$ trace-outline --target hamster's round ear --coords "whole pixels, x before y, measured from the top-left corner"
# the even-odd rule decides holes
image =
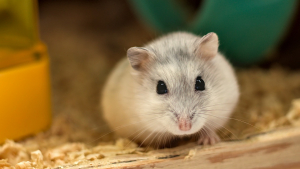
[[[140,47],[132,47],[127,50],[127,56],[132,67],[134,69],[139,71],[145,68],[145,64],[149,61],[150,55],[148,49]]]
[[[201,57],[202,58],[210,60],[211,59],[216,56],[218,52],[219,42],[218,37],[216,33],[215,33],[212,32],[207,34],[200,39],[200,43],[197,49],[196,50],[196,55]]]

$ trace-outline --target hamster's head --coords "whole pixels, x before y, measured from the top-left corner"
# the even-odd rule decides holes
[[[187,33],[180,32],[171,34],[152,42],[144,47],[133,47],[127,50],[127,56],[132,68],[132,74],[135,84],[132,88],[132,97],[135,97],[135,105],[140,119],[149,119],[149,128],[157,132],[166,132],[175,135],[190,135],[198,132],[203,128],[210,130],[214,130],[224,124],[227,119],[225,117],[230,114],[238,98],[238,89],[235,77],[230,65],[218,52],[218,36],[214,33],[210,33],[202,37],[200,37]]]

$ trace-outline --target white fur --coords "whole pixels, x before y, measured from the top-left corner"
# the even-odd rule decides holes
[[[208,127],[212,130],[219,128],[227,121],[238,100],[239,94],[237,81],[232,68],[223,56],[219,53],[210,60],[204,59],[195,53],[201,42],[201,37],[191,34],[183,32],[177,32],[162,37],[146,45],[145,48],[153,52],[152,59],[146,71],[139,71],[132,68],[127,59],[123,59],[116,67],[110,76],[104,89],[102,100],[103,114],[110,127],[118,134],[124,137],[131,138],[143,143],[150,144],[165,139],[162,134],[173,135],[189,135],[200,131],[204,126]],[[194,111],[199,115],[192,119],[192,128],[188,131],[180,131],[175,115],[176,112],[180,117],[189,118]],[[157,80],[162,80],[166,83],[169,93],[161,96],[156,93]],[[195,79],[200,75],[207,85],[205,91],[195,91]]]

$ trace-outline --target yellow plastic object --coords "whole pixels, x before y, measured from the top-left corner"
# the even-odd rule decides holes
[[[44,44],[39,44],[27,52],[31,52],[32,56],[37,55],[35,61],[6,69],[0,69],[0,144],[7,139],[17,139],[29,135],[34,134],[49,126],[51,119],[50,91],[49,72],[49,61]]]
[[[40,42],[38,34],[37,19],[37,4],[36,0],[0,0],[0,87],[0,144],[4,142],[7,139],[19,139],[26,136],[32,135],[46,128],[50,125],[51,119],[49,64],[49,60],[45,45]]]

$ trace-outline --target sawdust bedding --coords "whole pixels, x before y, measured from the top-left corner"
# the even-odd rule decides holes
[[[96,162],[100,164],[106,163],[106,159],[128,154],[148,154],[151,149],[142,148],[130,141],[122,138],[116,138],[113,134],[101,133],[106,136],[107,140],[100,139],[100,141],[89,133],[90,132],[83,129],[80,130],[72,128],[66,117],[62,115],[55,117],[52,127],[47,131],[30,138],[17,142],[9,140],[0,147],[0,168],[8,169],[39,168],[64,168],[64,166]],[[228,123],[219,133],[223,140],[242,139],[254,134],[268,131],[287,126],[300,126],[300,71],[290,71],[282,68],[274,67],[269,70],[265,70],[257,68],[253,68],[246,70],[237,70],[240,87],[241,95],[239,104]],[[85,138],[90,141],[81,141],[81,138]]]

